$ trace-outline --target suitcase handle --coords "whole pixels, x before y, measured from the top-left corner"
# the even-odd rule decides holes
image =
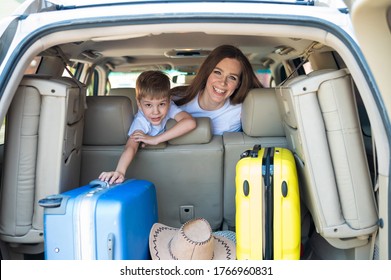
[[[261,149],[261,145],[259,144],[255,144],[257,145],[254,145],[252,150],[248,150],[244,151],[240,156],[240,159],[247,157],[257,158],[258,156],[259,150]]]
[[[259,144],[257,144],[253,146],[253,148],[250,153],[250,156],[254,158],[258,157],[259,150],[261,149],[261,145]]]
[[[110,186],[110,184],[108,182],[102,181],[98,179],[93,179],[95,180],[90,181],[89,185],[91,185],[93,187],[98,187],[98,186],[102,188],[109,188]]]
[[[53,196],[49,196],[38,201],[38,203],[41,207],[48,208],[55,208],[60,207],[63,199],[63,196],[61,195],[51,195]],[[109,188],[110,186],[111,185],[107,182],[102,181],[98,179],[94,179],[96,180],[92,180],[89,184],[90,185],[93,187]]]
[[[38,203],[41,207],[48,208],[56,208],[60,206],[62,201],[63,197],[59,195],[52,195],[54,196],[49,196],[38,201]]]

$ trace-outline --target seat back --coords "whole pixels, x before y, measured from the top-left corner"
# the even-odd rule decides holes
[[[194,217],[202,217],[207,219],[213,229],[219,229],[223,219],[223,148],[221,136],[212,136],[210,118],[196,118],[197,124],[196,129],[185,135],[156,146],[149,146],[139,149],[126,173],[126,177],[149,180],[155,184],[157,193],[159,222],[175,227],[179,227],[188,220]],[[82,182],[87,183],[98,176],[101,172],[115,169],[127,139],[127,135],[133,116],[129,101],[119,96],[107,96],[103,97],[87,97],[87,104],[82,163]],[[175,120],[170,120],[167,124],[168,128],[175,124]],[[106,132],[102,127],[103,122],[105,127],[113,127]]]
[[[84,118],[84,104],[86,88],[79,83],[69,78],[54,79],[47,76],[30,76],[23,77],[8,111],[6,122],[4,170],[3,172],[1,194],[0,238],[5,241],[16,244],[31,243],[43,243],[43,208],[38,205],[39,200],[51,194],[57,194],[79,186],[81,155],[82,134]]]
[[[316,71],[307,76],[302,76],[291,80],[283,86],[276,88],[280,108],[283,113],[284,124],[290,148],[295,152],[300,179],[301,193],[304,201],[311,213],[317,230],[330,244],[337,248],[351,248],[365,245],[368,241],[368,236],[377,229],[377,214],[373,190],[359,123],[351,76],[345,69],[340,70]]]
[[[269,147],[273,146],[286,147],[287,143],[285,135],[274,89],[268,88],[251,89],[242,106],[242,124],[243,132],[227,132],[223,134],[225,152],[224,159],[224,224],[231,230],[235,230],[235,181],[236,165],[242,153],[246,150],[250,149],[256,144],[260,144],[264,147]]]
[[[128,170],[127,176],[147,179],[155,183],[157,190],[159,214],[159,221],[169,226],[179,227],[189,219],[200,217],[207,219],[213,230],[220,229],[223,221],[223,158],[224,152],[221,136],[212,136],[210,118],[196,118],[197,128],[187,135],[169,141],[164,148],[156,148],[140,149]]]
[[[87,109],[85,113],[85,123],[83,141],[81,176],[81,184],[83,185],[88,183],[92,180],[97,178],[102,171],[115,170],[118,161],[126,143],[130,126],[133,120],[133,112],[130,100],[124,96],[89,96],[86,98],[87,104]]]
[[[128,97],[131,101],[132,108],[133,110],[133,114],[136,114],[138,110],[137,104],[136,93],[135,88],[111,88],[108,95],[113,96],[124,96]]]

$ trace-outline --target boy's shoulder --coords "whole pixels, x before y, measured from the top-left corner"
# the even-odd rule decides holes
[[[138,111],[134,117],[133,121],[129,130],[129,135],[133,133],[136,130],[140,130],[147,134],[150,130],[150,123],[147,119],[142,112],[143,111]]]

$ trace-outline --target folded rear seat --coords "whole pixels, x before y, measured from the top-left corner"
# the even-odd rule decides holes
[[[242,112],[242,124],[243,132],[229,132],[224,133],[223,138],[225,152],[224,161],[224,227],[235,231],[235,174],[236,166],[241,154],[246,150],[250,149],[256,144],[260,144],[264,147],[278,146],[281,147],[287,147],[287,140],[286,140],[278,105],[274,89],[270,88],[261,88],[251,90],[243,103]]]
[[[300,76],[289,81],[284,86],[276,88],[280,108],[283,113],[284,125],[290,147],[295,153],[300,180],[301,193],[304,201],[311,213],[318,233],[336,248],[344,249],[362,246],[368,243],[369,236],[377,230],[377,213],[373,189],[363,142],[354,95],[352,87],[353,83],[350,75],[346,69],[339,70],[327,70],[315,71],[307,76]]]
[[[156,186],[158,201],[159,221],[169,226],[178,227],[189,219],[196,217],[202,217],[208,220],[214,230],[220,229],[223,219],[223,153],[222,136],[212,136],[209,118],[197,118],[197,128],[188,134],[159,145],[140,148],[135,158],[127,170],[126,177],[133,178],[151,180]],[[106,96],[102,97],[87,97],[86,124],[84,138],[82,164],[82,180],[84,184],[97,177],[101,172],[115,169],[127,139],[127,134],[133,115],[129,100],[125,97],[119,96]],[[168,127],[176,121],[170,120]]]
[[[38,200],[52,194],[57,194],[79,186],[81,158],[82,133],[84,121],[84,115],[86,87],[75,80],[65,77],[58,78],[42,75],[26,75],[22,80],[16,92],[7,114],[4,165],[1,192],[0,238],[4,241],[12,243],[14,248],[23,253],[39,253],[39,246],[43,245],[43,208],[38,205]],[[38,244],[37,249],[30,245]],[[23,247],[22,244],[31,244]]]

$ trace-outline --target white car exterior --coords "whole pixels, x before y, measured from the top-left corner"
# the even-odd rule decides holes
[[[69,45],[70,42],[92,42],[103,46],[105,42],[118,42],[164,34],[204,33],[213,35],[242,36],[246,38],[264,37],[269,38],[297,38],[319,42],[320,47],[326,46],[333,49],[343,60],[359,92],[370,120],[372,137],[375,148],[376,173],[375,186],[378,210],[379,228],[372,237],[378,251],[376,258],[384,260],[391,259],[391,234],[390,230],[391,216],[390,158],[391,136],[390,114],[391,110],[391,81],[387,67],[391,57],[390,51],[391,47],[391,2],[387,0],[371,1],[367,0],[345,1],[346,5],[340,1],[276,1],[280,2],[296,2],[296,5],[257,1],[212,1],[208,2],[196,1],[167,1],[112,1],[111,5],[106,5],[108,1],[45,1],[31,0],[23,3],[11,16],[0,21],[0,119],[5,118],[16,91],[28,66],[35,57],[55,46]],[[119,43],[113,49],[101,47],[104,58],[120,54],[133,56],[125,45],[122,50]],[[154,45],[131,49],[133,54],[142,53],[149,55],[155,55]],[[89,66],[95,66],[89,58],[71,57],[72,61],[81,61]],[[88,70],[84,70],[80,76],[80,80],[88,84],[90,80]],[[263,52],[263,46],[254,44],[250,50]],[[106,82],[97,85],[98,92],[103,92],[106,86]],[[353,259],[363,258],[356,250]],[[275,74],[279,71],[272,64],[271,71]],[[179,40],[179,49],[186,44]],[[4,244],[8,244],[7,238],[3,239]]]

